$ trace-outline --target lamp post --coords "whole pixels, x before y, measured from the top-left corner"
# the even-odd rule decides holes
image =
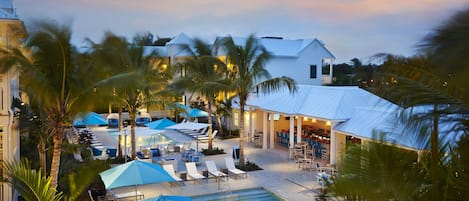
[[[127,161],[127,136],[126,131],[127,131],[124,127],[123,131],[124,129],[124,158],[126,164]]]

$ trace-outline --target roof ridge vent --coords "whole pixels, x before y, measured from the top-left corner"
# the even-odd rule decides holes
[[[263,39],[274,39],[283,40],[283,37],[269,36],[260,37]]]

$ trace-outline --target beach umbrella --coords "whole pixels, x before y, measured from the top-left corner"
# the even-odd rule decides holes
[[[128,186],[135,186],[137,192],[137,186],[147,184],[169,182],[173,182],[175,181],[160,165],[142,161],[138,160],[134,160],[129,162],[119,165],[104,171],[100,173],[101,178],[104,184],[106,189],[110,189]]]
[[[94,112],[90,112],[86,114],[77,115],[74,119],[73,124],[75,126],[89,126],[102,125],[106,125],[107,123],[106,119],[105,119],[100,115]]]
[[[190,118],[203,117],[207,117],[208,115],[208,113],[197,108],[193,108],[191,109],[187,109],[186,112],[183,112],[179,114],[181,116],[185,118]]]
[[[145,124],[145,126],[146,126],[152,129],[161,130],[169,126],[175,125],[176,123],[169,119],[165,118],[158,120]]]
[[[160,196],[146,199],[142,201],[191,201],[194,200],[190,197],[184,196],[161,195]]]

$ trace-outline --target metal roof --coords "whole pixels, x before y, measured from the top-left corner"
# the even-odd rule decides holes
[[[257,107],[266,110],[286,114],[295,115],[299,115],[324,119],[335,121],[345,121],[351,117],[355,107],[372,106],[393,107],[393,104],[388,101],[366,91],[358,87],[352,86],[343,86],[339,87],[333,86],[323,86],[301,85],[297,85],[297,91],[293,94],[286,89],[276,92],[264,95],[260,94],[257,96],[251,96],[246,105]]]

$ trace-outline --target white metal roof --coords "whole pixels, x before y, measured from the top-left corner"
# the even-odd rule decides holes
[[[191,38],[184,33],[181,33],[167,43],[166,45],[191,45],[193,42],[192,38]]]
[[[313,43],[316,43],[326,50],[329,55],[329,58],[335,58],[330,51],[325,48],[324,43],[316,39],[302,39],[292,40],[288,39],[270,38],[259,38],[260,43],[265,47],[267,51],[276,56],[284,56],[297,57],[300,52]],[[237,45],[244,45],[247,39],[242,37],[233,37],[233,42]]]
[[[406,125],[399,120],[399,115],[402,110],[400,107],[396,108],[362,107],[357,107],[354,111],[350,119],[335,126],[334,130],[348,134],[357,137],[371,140],[378,136],[373,135],[383,131],[385,134],[386,142],[415,150],[423,150],[427,148],[426,140],[419,139],[419,134],[415,131],[411,129],[406,129]],[[440,132],[439,137],[441,142],[447,142],[454,146],[455,141],[456,143],[463,132],[453,131],[454,122],[440,122]]]
[[[343,121],[349,119],[352,115],[353,111],[355,107],[372,106],[389,107],[393,107],[393,104],[385,100],[358,87],[350,86],[341,86],[343,87],[329,86],[297,85],[297,91],[293,94],[289,93],[287,89],[265,95],[261,94],[257,96],[251,96],[247,105],[257,107],[266,110],[286,114],[295,115],[299,115],[337,121]]]

